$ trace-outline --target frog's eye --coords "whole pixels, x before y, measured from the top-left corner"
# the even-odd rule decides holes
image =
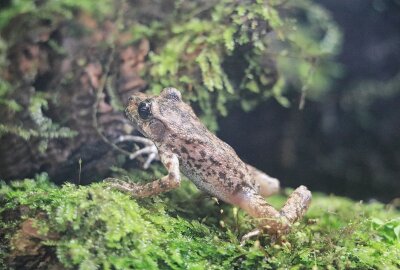
[[[143,119],[148,119],[151,115],[151,105],[149,101],[144,101],[140,103],[138,107],[138,112],[139,116]]]

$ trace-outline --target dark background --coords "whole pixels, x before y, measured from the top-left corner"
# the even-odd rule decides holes
[[[240,156],[249,163],[280,179],[283,186],[308,185],[310,189],[348,196],[357,199],[377,199],[387,202],[400,196],[400,78],[400,1],[390,0],[318,0],[329,10],[343,32],[343,46],[337,60],[343,67],[343,74],[333,85],[326,95],[318,101],[307,102],[303,112],[297,109],[299,94],[294,91],[290,93],[292,104],[291,109],[284,109],[272,99],[248,114],[238,109],[233,109],[228,118],[220,119],[219,136],[234,147]]]

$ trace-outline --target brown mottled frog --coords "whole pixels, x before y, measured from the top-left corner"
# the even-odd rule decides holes
[[[271,235],[282,235],[289,231],[291,225],[305,214],[311,200],[311,192],[304,186],[298,187],[290,196],[280,211],[277,210],[266,202],[264,198],[279,191],[279,181],[271,177],[242,161],[231,147],[208,130],[198,119],[190,106],[182,101],[181,93],[176,88],[166,88],[157,96],[151,96],[140,93],[130,97],[126,112],[128,118],[136,124],[138,129],[144,136],[153,141],[158,150],[161,161],[168,171],[168,174],[160,179],[147,184],[141,185],[116,180],[111,182],[111,186],[118,189],[129,193],[134,197],[146,197],[162,193],[179,187],[181,179],[180,171],[185,175],[200,189],[225,202],[238,206],[257,219],[262,227]]]

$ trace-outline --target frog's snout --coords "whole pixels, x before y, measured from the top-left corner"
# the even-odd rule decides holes
[[[129,120],[134,122],[136,121],[135,116],[137,111],[138,103],[139,102],[137,97],[135,96],[130,96],[128,100],[128,103],[126,109],[125,107],[125,112],[126,116]]]
[[[140,102],[140,98],[136,95],[133,95],[129,97],[128,100],[128,108],[135,105],[138,106],[136,105]]]
[[[125,110],[125,114],[127,118],[131,121],[135,121],[135,120],[132,115],[131,111],[131,107],[128,105]]]

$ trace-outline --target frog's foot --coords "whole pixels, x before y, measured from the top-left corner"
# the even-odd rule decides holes
[[[293,223],[303,217],[309,206],[311,201],[311,192],[304,186],[300,186],[291,194],[285,204],[279,212],[273,206],[269,205],[261,195],[253,193],[242,193],[237,199],[241,208],[243,209],[252,216],[258,219],[262,228],[266,230],[271,237],[275,238],[279,238],[289,232]],[[255,233],[250,232],[250,238]]]
[[[140,156],[147,155],[147,157],[143,165],[143,169],[147,169],[154,160],[158,160],[160,159],[158,153],[158,151],[154,143],[150,140],[146,138],[138,136],[128,135],[123,135],[118,138],[118,142],[130,141],[142,144],[145,146],[142,148],[137,150],[129,155],[129,158],[132,160],[137,158]]]
[[[292,224],[304,216],[311,202],[312,195],[310,191],[304,186],[300,186],[291,194],[285,204],[282,208],[280,212],[280,214],[286,218],[290,224]]]

